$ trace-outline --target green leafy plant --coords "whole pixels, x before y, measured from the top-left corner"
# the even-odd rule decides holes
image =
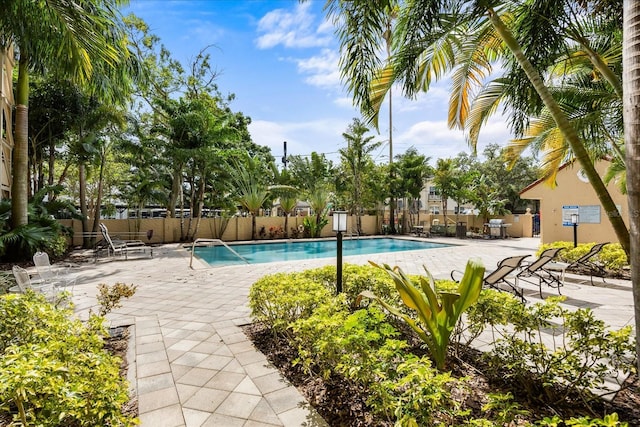
[[[371,264],[383,269],[392,277],[403,302],[407,307],[415,311],[417,320],[404,313],[399,309],[387,303],[369,291],[361,292],[361,296],[377,300],[381,304],[391,313],[403,319],[427,345],[438,369],[444,369],[447,350],[451,335],[462,313],[477,301],[482,287],[483,278],[485,269],[479,262],[471,260],[467,264],[464,275],[459,285],[456,293],[450,292],[443,292],[438,296],[435,291],[434,279],[425,268],[429,281],[423,277],[420,277],[420,288],[397,267],[393,268],[385,264],[381,266],[374,263]]]
[[[617,413],[613,413],[604,416],[602,419],[596,418],[586,417],[572,418],[568,420],[563,420],[558,416],[546,417],[542,420],[536,422],[536,426],[553,427],[569,426],[588,427],[628,427],[629,423],[620,421]]]
[[[77,426],[134,426],[138,421],[122,413],[122,406],[129,400],[127,384],[119,374],[120,359],[104,351],[102,337],[106,334],[101,317],[91,316],[87,324],[72,318],[72,309],[59,309],[46,302],[43,296],[30,291],[25,294],[12,294],[0,296],[0,411],[11,416],[16,425]]]
[[[603,321],[596,319],[590,309],[569,310],[559,305],[564,297],[554,297],[541,302],[511,310],[510,324],[495,328],[499,338],[493,343],[492,350],[488,353],[490,369],[489,373],[514,382],[532,398],[553,401],[563,399],[571,393],[578,392],[586,404],[592,397],[592,391],[602,387],[606,378],[615,378],[632,370],[635,345],[630,326],[615,330],[608,329]],[[550,335],[564,339],[548,341],[543,338]]]
[[[7,261],[25,260],[30,258],[38,250],[48,250],[59,256],[63,254],[67,248],[65,236],[70,234],[71,230],[63,226],[55,219],[55,215],[78,218],[78,215],[72,203],[56,199],[45,203],[44,198],[50,192],[57,194],[64,188],[60,186],[47,186],[36,193],[28,205],[28,224],[13,228],[11,226],[11,201],[6,199],[0,201],[0,259]]]
[[[393,390],[397,397],[392,407],[396,418],[396,425],[409,427],[445,425],[456,425],[455,420],[461,414],[459,402],[452,398],[452,389],[460,384],[465,379],[457,380],[448,373],[441,373],[432,367],[430,360],[425,357],[411,356],[397,367],[398,379],[388,384]]]
[[[528,411],[521,409],[519,405],[513,401],[513,395],[510,393],[488,393],[488,402],[482,406],[483,412],[493,414],[492,419],[496,420],[501,425],[509,425],[520,415],[524,415],[528,414]]]
[[[510,319],[517,316],[522,308],[522,301],[513,294],[492,289],[482,289],[479,297],[476,303],[471,306],[465,313],[465,321],[458,323],[450,341],[456,343],[455,350],[467,347],[487,329],[491,334],[492,342],[498,339],[496,332],[496,327],[500,325],[507,325]]]
[[[303,224],[306,235],[307,233],[311,238],[320,237],[323,228],[328,224],[328,220],[325,216],[321,216],[319,220],[316,218],[311,216],[307,216],[303,218]]]
[[[346,296],[348,301],[355,301],[360,293],[366,290],[372,292],[384,300],[393,304],[400,303],[398,292],[396,290],[393,281],[387,273],[370,265],[363,265],[345,264],[343,267],[343,291]],[[301,273],[310,280],[321,283],[331,290],[335,290],[336,274],[336,266],[332,265],[319,268],[307,270]]]
[[[330,298],[333,293],[322,284],[312,281],[300,274],[285,274],[281,273],[263,277],[252,285],[249,295],[249,304],[252,316],[255,320],[266,323],[274,333],[285,334],[290,324],[301,318],[306,318],[313,314],[315,309]]]
[[[129,298],[134,295],[137,289],[137,285],[129,285],[119,282],[111,286],[104,284],[98,284],[98,291],[97,300],[100,306],[99,315],[102,317],[114,309],[121,307],[121,302],[122,298]]]

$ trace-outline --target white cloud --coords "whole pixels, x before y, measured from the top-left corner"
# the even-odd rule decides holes
[[[283,141],[287,141],[288,155],[308,155],[312,152],[325,153],[330,160],[334,160],[338,157],[337,151],[345,145],[342,133],[346,130],[351,119],[322,119],[318,120],[299,122],[275,122],[263,120],[254,120],[249,126],[253,141],[257,144],[270,147],[273,155],[277,157],[283,155]]]
[[[339,90],[341,87],[340,73],[338,68],[339,56],[335,51],[328,49],[323,49],[319,55],[304,59],[294,59],[301,74],[306,74],[305,82],[313,86],[335,90]]]
[[[285,9],[276,9],[263,16],[258,23],[257,30],[260,35],[256,40],[257,48],[264,49],[272,48],[279,45],[289,48],[303,48],[323,46],[327,46],[332,40],[331,34],[327,33],[327,27],[324,21],[317,27],[315,23],[315,16],[309,12],[311,6],[311,2],[297,4],[293,11]]]
[[[460,130],[454,129],[449,129],[446,120],[438,120],[434,121],[421,121],[413,123],[406,131],[394,135],[394,153],[401,153],[414,146],[419,152],[431,158],[434,165],[437,158],[451,158],[462,152],[470,153],[471,149],[467,143],[464,133]],[[488,144],[497,144],[504,147],[512,137],[503,116],[497,115],[490,119],[488,123],[481,130],[477,147],[477,154],[482,157],[482,152]]]
[[[334,100],[334,104],[340,107],[353,109],[354,107],[352,98],[348,96],[344,96],[346,97],[341,97],[337,98]]]

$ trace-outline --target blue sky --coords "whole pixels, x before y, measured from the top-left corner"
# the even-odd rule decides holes
[[[337,150],[346,146],[342,134],[354,117],[360,117],[340,79],[338,68],[339,48],[332,24],[326,21],[323,9],[325,0],[313,0],[302,4],[295,0],[132,0],[126,12],[132,12],[143,19],[173,55],[185,65],[203,48],[210,45],[211,61],[220,73],[217,83],[222,93],[233,93],[237,96],[230,106],[235,111],[239,111],[253,119],[249,129],[255,143],[269,147],[278,160],[283,154],[283,141],[287,141],[289,155],[308,155],[313,151],[324,153],[332,160],[338,160]],[[428,93],[411,101],[394,95],[393,104],[393,156],[413,147],[433,160],[451,157],[462,151],[470,152],[462,132],[448,129],[446,121],[449,80],[444,80],[433,85]],[[511,138],[506,124],[499,115],[491,119],[480,135],[479,153],[487,143],[505,144]],[[381,114],[379,134],[373,131],[377,141],[388,141],[389,127],[387,111]],[[389,149],[386,143],[374,155],[379,162],[387,162]]]

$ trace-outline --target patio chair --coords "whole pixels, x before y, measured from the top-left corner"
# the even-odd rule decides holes
[[[540,297],[543,298],[542,293],[542,285],[543,283],[552,288],[556,288],[561,295],[560,288],[564,283],[564,274],[568,264],[552,262],[553,260],[563,248],[549,248],[542,252],[537,259],[527,264],[523,264],[521,272],[517,276],[520,280],[538,285]],[[529,278],[534,277],[538,279],[537,283],[524,279],[525,277]]]
[[[69,273],[70,266],[68,265],[64,267],[51,265],[48,254],[45,252],[38,252],[34,253],[33,260],[38,274],[44,283],[53,283],[55,286],[67,288],[73,294],[73,289],[77,281],[77,277]]]
[[[607,273],[603,266],[592,260],[597,255],[602,251],[603,247],[610,243],[606,242],[604,243],[598,243],[593,245],[588,252],[568,265],[567,269],[572,269],[580,272],[583,270],[588,269],[590,276],[591,285],[594,285],[593,280],[594,274],[602,277],[604,283],[604,277]]]
[[[57,292],[54,284],[40,281],[32,281],[29,272],[20,266],[13,266],[12,271],[19,289],[21,293],[26,293],[29,289],[35,292],[44,294],[46,299],[51,302],[57,301]]]
[[[104,247],[106,250],[108,256],[124,255],[127,260],[129,252],[142,252],[144,253],[149,252],[151,259],[153,256],[153,247],[146,245],[142,240],[126,240],[112,239],[105,224],[100,223],[99,225],[102,233],[105,244]],[[101,249],[101,248],[96,251],[96,259]]]
[[[496,269],[484,277],[482,286],[501,291],[512,292],[516,296],[520,298],[523,303],[525,300],[522,289],[518,285],[518,275],[514,275],[513,273],[520,268],[525,258],[529,257],[529,255],[523,255],[519,256],[508,257],[498,262]],[[457,282],[460,281],[454,277],[454,273],[464,274],[460,271],[454,269],[451,273],[451,279]]]

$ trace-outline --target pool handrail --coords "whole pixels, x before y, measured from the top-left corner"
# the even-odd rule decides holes
[[[192,244],[191,252],[190,257],[190,268],[193,269],[192,264],[193,260],[193,256],[195,248],[198,243],[217,243],[222,245],[235,255],[249,265],[251,263],[234,250],[223,241],[219,239],[197,238]]]

